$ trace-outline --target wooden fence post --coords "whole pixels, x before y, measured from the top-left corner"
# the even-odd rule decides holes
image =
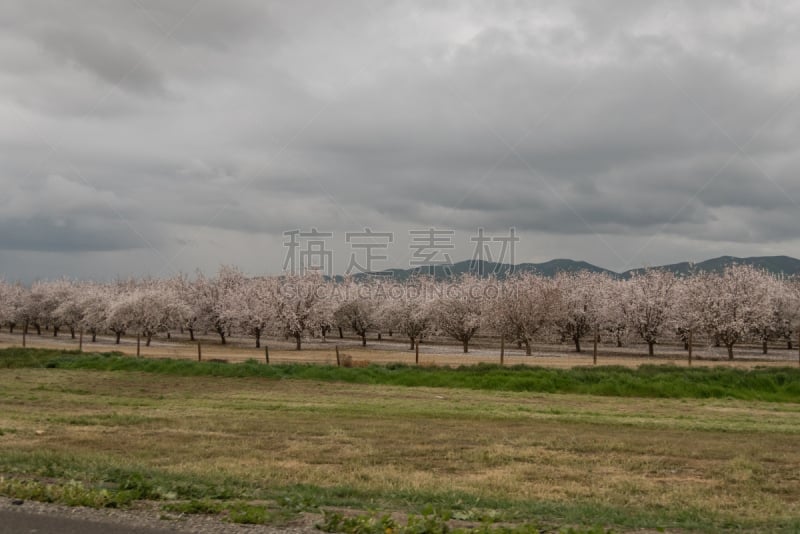
[[[500,356],[500,365],[503,366],[504,364],[504,354],[505,342],[505,338],[504,334],[501,334]]]
[[[269,365],[270,363],[269,354],[269,350],[268,346],[265,346],[265,356],[266,364]]]
[[[198,342],[197,347],[197,355],[198,361],[202,361],[202,354],[201,343]]]
[[[337,367],[341,365],[340,358],[339,348],[338,343],[335,347],[335,348]]]

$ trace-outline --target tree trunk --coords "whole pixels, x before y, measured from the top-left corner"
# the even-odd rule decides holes
[[[573,336],[574,343],[575,341],[576,352],[579,353],[581,352],[580,339],[580,337],[576,336],[574,338]]]
[[[97,336],[96,331],[92,331],[92,342],[94,343],[96,342],[96,338]]]
[[[382,339],[382,335],[381,332],[378,332],[377,339],[379,341],[383,340]]]
[[[463,353],[468,353],[468,347],[469,341],[466,339],[464,339],[463,342]]]
[[[296,335],[295,333],[296,349],[297,351],[301,350],[301,342],[302,340],[301,335],[302,334],[298,333]]]
[[[190,341],[194,342],[195,341],[194,330],[193,328],[189,328],[188,330],[190,335]]]
[[[34,325],[36,329],[37,333],[37,335],[41,336],[42,334],[42,330],[40,325],[36,324],[37,325]]]
[[[339,338],[342,339],[343,339],[343,331],[342,327],[338,327]]]
[[[621,336],[617,336],[616,339],[616,346],[620,348],[623,346]]]
[[[714,342],[714,347],[720,347],[721,345],[721,341],[719,335],[715,335]]]
[[[648,344],[648,352],[649,356],[653,356],[654,354],[654,346],[655,342],[651,341],[649,341]]]
[[[733,352],[733,344],[727,344],[727,348],[729,360],[733,360],[734,359]]]
[[[75,329],[74,327],[70,327],[71,340],[72,338],[73,340],[76,338],[76,334]]]
[[[519,339],[517,341],[517,349],[522,349],[522,341],[523,340]]]
[[[410,337],[410,350],[414,350],[416,341],[415,338],[416,337]]]
[[[119,345],[121,340],[121,332],[117,332],[116,335],[116,344]]]
[[[532,354],[531,344],[529,340],[528,339],[524,339],[524,342],[526,354],[527,356],[531,356]]]
[[[53,337],[58,337],[59,329],[59,328],[54,326],[53,329]]]
[[[226,337],[224,329],[221,329],[217,331],[221,339],[221,343],[222,345],[226,345]]]
[[[762,345],[762,352],[764,355],[768,354],[768,344],[767,340],[763,340]]]
[[[147,334],[146,337],[146,347],[150,347],[151,346],[152,334]]]
[[[791,340],[787,340],[787,350],[792,350],[793,348],[792,342]]]
[[[15,326],[12,322],[10,325],[9,323],[9,333],[12,334],[14,334],[13,333]]]
[[[256,331],[255,336],[256,343],[256,347],[257,349],[261,347],[261,335],[260,331]]]
[[[361,336],[362,342],[362,346],[365,347],[367,343],[366,334],[367,333],[362,333]]]
[[[688,340],[684,340],[684,350],[687,351],[689,350],[689,345]]]

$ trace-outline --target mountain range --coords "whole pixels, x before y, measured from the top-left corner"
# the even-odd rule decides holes
[[[553,276],[560,272],[575,272],[584,270],[592,272],[604,272],[619,278],[627,278],[636,273],[643,272],[644,268],[633,269],[618,273],[586,262],[567,259],[555,259],[542,263],[522,263],[514,265],[475,260],[466,260],[447,266],[426,266],[407,269],[391,269],[372,274],[387,276],[399,280],[405,280],[412,276],[422,274],[431,274],[438,279],[443,279],[464,274],[485,275],[494,274],[500,278],[505,278],[510,272],[532,272],[547,276]],[[688,274],[693,271],[719,272],[733,264],[750,265],[777,275],[800,275],[800,260],[787,256],[770,256],[741,258],[730,256],[722,256],[697,263],[683,262],[651,267],[664,269],[679,274]],[[364,273],[355,277],[359,279],[370,275]]]

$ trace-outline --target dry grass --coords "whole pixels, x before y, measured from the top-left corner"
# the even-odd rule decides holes
[[[117,465],[139,465],[183,476],[225,475],[265,488],[305,484],[323,487],[348,487],[374,494],[463,492],[489,500],[539,501],[568,506],[587,503],[617,510],[642,510],[669,518],[692,510],[710,524],[773,521],[800,516],[800,447],[800,405],[730,401],[627,399],[563,395],[522,394],[248,379],[181,378],[152,375],[15,368],[0,375],[0,455],[46,451]]]

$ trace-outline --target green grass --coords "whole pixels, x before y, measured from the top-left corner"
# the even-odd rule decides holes
[[[455,368],[419,367],[401,364],[373,365],[363,368],[345,368],[330,366],[297,364],[265,365],[253,360],[238,365],[180,360],[134,358],[115,353],[84,353],[39,349],[14,349],[0,350],[0,368],[49,368],[109,371],[136,371],[178,376],[258,377],[276,379],[299,379],[413,387],[461,388],[479,390],[582,394],[625,397],[668,398],[725,398],[779,402],[800,402],[800,369],[767,367],[752,369],[717,367],[686,368],[669,365],[644,365],[635,369],[615,366],[582,367],[570,369],[558,369],[523,366],[507,367],[485,364]]]
[[[800,404],[723,399],[631,399],[582,395],[391,386],[253,377],[232,379],[204,376],[49,368],[54,361],[113,361],[115,356],[43,354],[33,369],[23,353],[11,369],[0,369],[0,493],[9,496],[98,507],[125,507],[143,499],[163,508],[165,514],[203,513],[238,522],[281,524],[314,514],[327,510],[340,513],[338,530],[369,532],[387,512],[407,534],[419,529],[428,506],[457,522],[518,528],[534,524],[552,533],[575,526],[576,532],[629,531],[660,528],[707,532],[733,530],[797,532],[800,528],[800,482],[795,473],[800,461]],[[194,371],[220,368],[269,370],[266,366],[195,364]],[[345,373],[365,369],[333,369]]]
[[[457,491],[364,490],[350,486],[321,486],[306,484],[267,487],[230,478],[198,475],[184,476],[157,469],[129,465],[120,467],[77,456],[43,453],[0,455],[0,469],[29,473],[23,477],[15,475],[0,478],[0,495],[43,502],[98,508],[124,508],[140,500],[163,502],[162,509],[173,513],[218,515],[233,523],[286,525],[303,512],[322,512],[323,520],[317,527],[324,531],[357,534],[370,532],[384,514],[343,514],[338,510],[395,510],[408,515],[408,524],[395,526],[394,533],[441,532],[440,528],[448,521],[455,520],[467,524],[468,528],[455,530],[505,534],[527,534],[531,532],[553,532],[596,533],[635,530],[644,526],[707,532],[734,530],[760,530],[795,532],[800,528],[800,521],[775,518],[769,522],[713,517],[699,507],[691,507],[681,510],[662,510],[633,506],[622,508],[584,501],[566,502],[520,500],[513,496],[483,497]],[[421,528],[426,521],[433,530]],[[40,478],[57,481],[43,483]],[[600,525],[615,525],[613,530]],[[70,476],[83,477],[80,481]],[[14,467],[9,465],[13,457]]]

